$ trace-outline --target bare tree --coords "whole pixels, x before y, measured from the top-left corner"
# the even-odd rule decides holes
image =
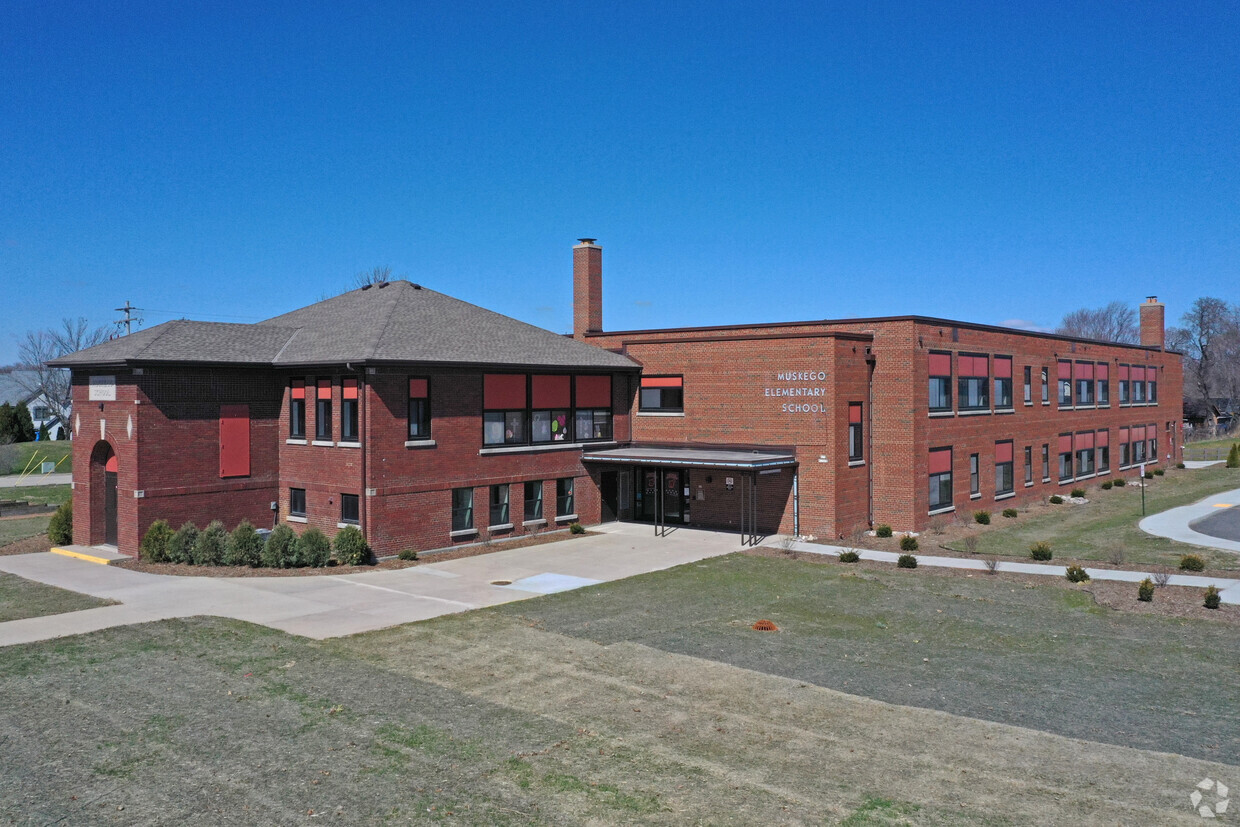
[[[1240,396],[1240,309],[1218,298],[1204,297],[1197,299],[1181,320],[1182,328],[1173,329],[1171,340],[1185,352],[1185,395],[1201,407],[1211,434],[1216,433],[1221,400],[1233,400]]]
[[[1114,301],[1104,307],[1095,309],[1082,308],[1065,315],[1055,333],[1062,335],[1105,341],[1124,343],[1137,343],[1139,334],[1136,311],[1132,307],[1121,301]]]
[[[391,266],[376,266],[367,271],[359,272],[355,277],[355,287],[360,287],[388,282],[393,279]]]
[[[68,421],[71,408],[71,378],[69,370],[48,367],[47,362],[62,356],[102,343],[110,337],[108,327],[91,327],[87,319],[80,317],[76,319],[63,318],[61,327],[29,332],[19,346],[19,358],[25,370],[13,373],[15,379],[29,394],[41,396],[68,432],[71,428]]]

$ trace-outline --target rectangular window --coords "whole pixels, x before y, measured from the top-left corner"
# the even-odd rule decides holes
[[[37,406],[33,408],[32,417],[35,420],[45,420],[50,418],[49,407]]]
[[[250,476],[250,418],[248,405],[221,405],[219,416],[219,477],[224,478]]]
[[[527,400],[526,376],[522,374],[486,374],[484,378],[484,445],[526,444],[528,440],[526,421]]]
[[[1032,405],[1032,369],[1029,365],[1023,368],[1023,399],[1025,405]]]
[[[1130,428],[1119,428],[1119,437],[1121,453],[1120,469],[1125,469],[1131,466]]]
[[[1095,445],[1094,432],[1077,433],[1074,437],[1074,445],[1076,464],[1076,477],[1085,477],[1095,473],[1094,454]]]
[[[1095,435],[1096,467],[1099,474],[1107,473],[1110,469],[1109,456],[1109,430],[1098,430]]]
[[[459,488],[452,491],[452,532],[473,530],[474,526],[473,509],[473,488]]]
[[[608,440],[612,439],[612,394],[611,375],[578,375],[574,380],[576,413],[575,414],[575,437],[577,441]]]
[[[1098,363],[1094,366],[1096,390],[1096,402],[1099,407],[1109,407],[1109,365],[1106,363]]]
[[[974,453],[969,456],[969,471],[970,495],[980,495],[980,465],[979,454]]]
[[[489,527],[505,526],[510,524],[509,511],[509,496],[510,486],[506,484],[490,486],[490,518]]]
[[[1040,384],[1041,402],[1045,405],[1049,405],[1049,373],[1048,368],[1042,366],[1040,373]]]
[[[1072,434],[1061,434],[1058,439],[1059,473],[1059,478],[1060,482],[1069,481],[1073,479],[1073,473]]]
[[[348,442],[358,442],[360,437],[358,418],[359,402],[358,398],[359,394],[358,380],[354,378],[344,378],[342,382],[341,441]]]
[[[531,521],[543,519],[543,480],[529,481],[524,483],[524,521]]]
[[[1094,378],[1093,374],[1094,362],[1075,362],[1076,406],[1087,406],[1094,405]]]
[[[1014,489],[1014,475],[1013,442],[1009,440],[995,443],[995,474],[996,496],[1011,493]]]
[[[639,397],[639,411],[650,412],[683,412],[683,376],[642,376]]]
[[[304,379],[292,379],[290,389],[290,429],[289,434],[291,438],[305,438],[305,428],[306,404],[305,399],[306,391]]]
[[[429,439],[431,435],[431,416],[429,394],[429,382],[427,378],[421,377],[410,377],[409,382],[408,421],[408,439]]]
[[[931,511],[953,507],[952,460],[952,449],[948,447],[930,450],[928,464],[929,490],[929,507]]]
[[[994,356],[994,409],[1013,409],[1013,390],[1012,357]]]
[[[989,409],[989,364],[988,357],[984,355],[960,355],[958,361],[958,381],[959,411]]]
[[[1131,387],[1131,402],[1134,404],[1143,404],[1146,400],[1145,394],[1146,388],[1145,380],[1146,374],[1146,368],[1143,366],[1132,366],[1130,369]]]
[[[1147,426],[1146,433],[1148,444],[1148,461],[1152,463],[1158,462],[1158,452],[1157,429],[1156,424],[1152,423]]]
[[[318,379],[316,385],[316,426],[315,439],[320,440],[332,440],[332,383],[330,379]]]
[[[1072,363],[1069,361],[1058,361],[1058,403],[1059,407],[1068,407],[1072,406],[1072,383],[1071,379]]]
[[[306,517],[306,493],[305,489],[299,488],[289,488],[289,510],[290,516],[301,517]]]
[[[1031,485],[1033,481],[1032,446],[1024,446],[1024,482]]]
[[[952,411],[951,376],[951,353],[931,352],[928,357],[929,377],[929,411]]]
[[[1157,369],[1153,366],[1147,366],[1146,371],[1147,399],[1149,403],[1154,404],[1158,402],[1157,391]]]
[[[1050,480],[1049,451],[1049,444],[1043,444],[1041,452],[1042,466],[1042,477],[1044,483]]]
[[[354,494],[341,493],[341,522],[355,525],[360,522],[359,511],[359,496]]]
[[[572,441],[572,434],[570,417],[571,401],[571,377],[567,375],[533,375],[531,379],[531,438],[534,443],[563,442]]]
[[[849,421],[848,430],[849,462],[861,462],[864,458],[862,412],[862,403],[849,403],[848,412]]]
[[[1132,464],[1137,465],[1146,462],[1146,447],[1147,447],[1145,430],[1144,426],[1138,426],[1130,429]]]
[[[1130,373],[1131,369],[1129,365],[1119,365],[1118,372],[1119,402],[1122,406],[1130,403]]]
[[[557,517],[565,517],[575,515],[574,486],[574,478],[562,478],[557,480],[556,486],[557,508]]]

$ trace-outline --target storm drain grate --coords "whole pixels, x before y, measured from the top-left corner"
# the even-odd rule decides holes
[[[779,631],[779,628],[770,619],[761,619],[754,623],[751,628],[756,631],[773,632]]]
[[[512,584],[512,580],[501,579],[497,580],[490,581],[491,585],[500,586],[508,586]]]

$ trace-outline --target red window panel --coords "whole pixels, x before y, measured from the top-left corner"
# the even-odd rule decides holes
[[[219,426],[220,460],[220,478],[250,476],[250,421],[248,405],[222,405],[220,409]]]
[[[1058,378],[1061,380],[1066,380],[1071,379],[1071,374],[1072,366],[1070,361],[1060,361],[1058,364]]]
[[[114,454],[105,462],[105,472],[118,473],[118,457]]]
[[[1092,380],[1094,367],[1093,363],[1082,363],[1078,362],[1076,365],[1076,378],[1079,379]]]
[[[332,383],[330,379],[319,379],[317,382],[317,398],[319,399],[330,400],[332,392]]]
[[[1096,380],[1105,381],[1109,378],[1109,365],[1106,363],[1097,363],[1095,370]]]
[[[576,403],[578,408],[603,408],[612,409],[612,377],[608,375],[580,375],[575,377],[576,393]]]
[[[951,471],[951,448],[945,449],[930,450],[929,454],[928,465],[928,473],[932,474],[947,473]]]
[[[428,380],[425,378],[411,378],[409,381],[409,397],[412,399],[423,399],[428,397]]]
[[[1013,461],[1013,442],[1001,442],[995,444],[995,459],[996,463],[1004,463]]]
[[[989,374],[989,362],[988,357],[982,356],[959,356],[959,376],[967,378],[986,378]]]
[[[305,381],[304,379],[293,379],[291,385],[291,398],[296,399],[305,399],[306,394]]]
[[[928,373],[932,376],[951,376],[951,355],[947,353],[930,353],[928,357]]]
[[[1074,436],[1074,445],[1076,450],[1092,449],[1094,446],[1094,435],[1092,431],[1087,433],[1079,433]]]
[[[1122,444],[1129,442],[1130,429],[1125,427],[1119,428],[1119,442]]]
[[[1011,357],[995,357],[994,364],[995,378],[1012,378],[1012,361]]]
[[[1145,440],[1145,426],[1137,426],[1130,429],[1131,440],[1135,442]]]
[[[1132,366],[1131,371],[1131,377],[1133,381],[1139,381],[1137,382],[1145,381],[1146,370],[1144,366]]]
[[[1109,430],[1101,430],[1096,432],[1096,437],[1095,442],[1097,447],[1101,448],[1109,446]]]
[[[1127,381],[1130,376],[1130,365],[1120,365],[1118,377],[1120,381]]]
[[[1058,452],[1062,454],[1071,452],[1073,439],[1071,434],[1064,434],[1059,436],[1058,441]]]
[[[526,408],[526,376],[522,374],[486,374],[484,378],[484,407],[489,410],[501,410],[522,409]]]
[[[854,424],[861,423],[862,419],[862,403],[849,403],[849,423]]]
[[[641,387],[646,388],[660,388],[664,387],[675,388],[683,387],[683,377],[643,377],[641,380]]]
[[[533,375],[532,380],[532,409],[567,409],[571,404],[571,378],[567,375]]]
[[[355,378],[344,378],[342,386],[342,398],[347,400],[351,399],[355,400],[358,399],[358,380]]]

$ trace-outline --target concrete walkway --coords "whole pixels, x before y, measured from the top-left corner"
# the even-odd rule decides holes
[[[664,538],[655,538],[651,526],[615,523],[595,529],[600,535],[393,570],[343,575],[232,578],[154,575],[47,553],[0,557],[0,571],[72,591],[118,601],[121,605],[0,623],[0,647],[162,619],[200,615],[222,616],[256,623],[298,635],[318,639],[348,635],[637,575],[736,551],[741,547],[739,535],[680,528]],[[492,585],[501,580],[511,581],[511,585]]]
[[[55,485],[69,485],[72,481],[72,473],[54,473],[48,474],[32,473],[27,475],[0,475],[0,488],[29,487]]]
[[[1224,509],[1240,505],[1240,488],[1216,494],[1191,505],[1175,508],[1146,517],[1140,521],[1139,526],[1146,533],[1197,546],[1240,553],[1240,536],[1230,539],[1212,536],[1195,530],[1193,524]]]

